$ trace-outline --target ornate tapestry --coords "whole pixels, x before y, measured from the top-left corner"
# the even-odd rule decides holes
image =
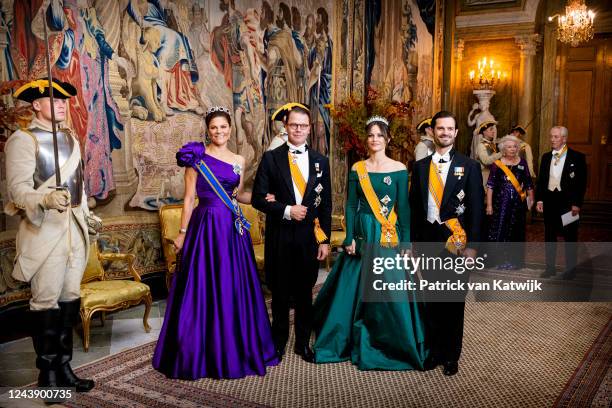
[[[0,13],[7,32],[8,48],[0,56],[4,67],[1,80],[26,80],[46,76],[44,21],[47,25],[49,48],[53,75],[76,86],[79,94],[70,100],[68,122],[80,139],[86,171],[86,194],[103,206],[112,200],[120,178],[136,170],[138,174],[137,194],[128,205],[151,210],[166,201],[157,198],[180,199],[168,191],[170,157],[157,156],[141,144],[144,137],[165,141],[157,149],[176,149],[185,141],[204,137],[203,125],[196,126],[196,121],[210,106],[223,105],[231,109],[233,123],[231,149],[247,158],[246,185],[250,189],[259,160],[273,137],[282,131],[280,123],[268,119],[278,107],[290,101],[297,101],[311,105],[314,123],[309,145],[324,154],[329,154],[331,141],[331,123],[328,105],[332,97],[334,8],[332,0],[280,1],[187,0],[25,0],[1,2]],[[121,153],[114,152],[131,147],[132,151]],[[180,129],[191,132],[189,138]]]

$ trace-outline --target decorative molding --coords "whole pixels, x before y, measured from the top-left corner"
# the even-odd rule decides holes
[[[596,34],[607,33],[612,33],[612,11],[601,11],[596,14],[594,25],[594,29]]]
[[[457,15],[464,15],[487,12],[504,11],[519,11],[524,9],[525,4],[525,0],[458,0],[458,11]]]
[[[455,57],[457,61],[462,61],[464,56],[463,51],[464,53],[465,41],[463,38],[460,38],[455,41],[455,45],[456,49]]]
[[[351,12],[354,8],[354,0],[337,0],[334,4],[335,29],[333,33],[334,37],[333,58],[332,62],[335,75],[332,84],[332,105],[345,99],[351,92],[353,62],[354,22]],[[329,158],[332,174],[331,180],[332,186],[332,214],[339,215],[344,215],[345,191],[348,171],[347,158],[342,146],[338,141],[338,130],[332,121]],[[343,32],[345,37],[343,42]]]
[[[442,93],[445,67],[444,63],[445,31],[445,19],[446,5],[443,0],[436,0],[435,29],[435,34],[433,39],[434,43],[433,48],[433,92],[432,99],[431,114],[442,109]]]
[[[554,25],[547,25],[544,27],[543,46],[543,56],[541,76],[542,82],[540,103],[539,140],[533,147],[537,146],[537,152],[534,152],[535,157],[540,157],[540,153],[545,152],[549,146],[548,133],[554,122],[555,108],[557,103],[556,86],[558,79],[558,74],[560,62],[560,58],[557,58],[557,41],[554,32]]]
[[[525,23],[520,23],[494,26],[490,27],[478,26],[461,28],[456,30],[456,36],[460,37],[467,41],[474,40],[484,41],[487,40],[495,40],[513,38],[517,36],[533,34],[536,30],[536,26],[534,22],[529,22]]]
[[[457,29],[466,27],[485,26],[492,26],[508,24],[525,23],[533,23],[536,18],[537,10],[540,0],[526,0],[523,10],[507,11],[494,11],[484,14],[480,13],[478,14],[460,15],[456,17],[456,25]]]
[[[535,56],[537,52],[538,47],[542,42],[542,36],[539,34],[531,34],[529,35],[525,35],[515,36],[515,40],[518,46],[521,51],[521,56]]]

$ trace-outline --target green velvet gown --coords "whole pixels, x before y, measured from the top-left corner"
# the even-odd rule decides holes
[[[379,278],[372,274],[372,268],[364,256],[366,247],[369,254],[375,252],[374,256],[384,256],[395,257],[399,249],[409,244],[409,226],[410,212],[408,198],[408,172],[403,170],[389,173],[369,173],[370,180],[379,200],[383,201],[387,195],[390,200],[387,205],[390,211],[394,206],[398,216],[396,227],[401,245],[396,248],[384,248],[380,247],[381,226],[374,216],[367,202],[355,171],[350,171],[346,209],[346,239],[343,245],[350,245],[355,238],[359,255],[347,255],[345,251],[339,255],[330,274],[315,301],[314,308],[314,326],[316,337],[314,348],[317,363],[330,363],[350,360],[361,370],[399,370],[422,369],[427,354],[424,338],[424,325],[420,316],[420,308],[412,291],[389,292],[377,293],[381,301],[386,296],[390,301],[364,302],[364,286]],[[414,276],[402,269],[386,270],[382,277],[385,281],[414,280]],[[365,266],[362,272],[362,261]]]

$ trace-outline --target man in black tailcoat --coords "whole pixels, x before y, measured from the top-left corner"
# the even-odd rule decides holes
[[[295,352],[306,361],[314,362],[314,355],[309,345],[313,319],[312,300],[312,289],[318,276],[319,262],[328,256],[331,231],[331,213],[332,209],[330,171],[328,158],[307,147],[306,142],[311,130],[310,110],[300,103],[289,103],[273,114],[273,121],[282,118],[288,134],[287,143],[264,153],[255,178],[252,197],[252,206],[266,214],[265,247],[265,262],[266,282],[272,293],[272,332],[278,355],[283,356],[289,334],[289,319],[290,297],[295,301]],[[273,194],[276,201],[266,201],[266,194]]]
[[[458,132],[456,119],[451,112],[440,111],[431,120],[434,135],[435,153],[416,162],[413,169],[410,192],[411,214],[411,236],[414,243],[431,243],[421,245],[428,256],[462,256],[468,258],[475,258],[477,245],[481,240],[481,232],[484,215],[484,194],[481,171],[479,163],[454,150],[454,143]],[[458,371],[458,363],[462,347],[465,291],[449,291],[445,294],[427,298],[425,319],[430,356],[424,363],[424,368],[429,371],[442,363],[445,375],[455,375]],[[444,282],[448,280],[467,282],[468,272],[459,274],[452,270],[423,270],[423,278],[429,281]],[[434,180],[430,175],[436,176]]]
[[[562,215],[570,212],[574,216],[579,214],[583,203],[587,181],[587,171],[585,155],[572,149],[567,146],[568,130],[562,126],[553,126],[550,131],[550,136],[552,151],[545,153],[542,157],[535,197],[537,211],[544,214],[546,250],[546,269],[541,276],[543,278],[555,276],[556,241],[558,235],[562,235],[566,243],[565,248],[566,269],[563,275],[563,279],[572,279],[575,274],[575,268],[577,261],[578,220],[563,226]]]

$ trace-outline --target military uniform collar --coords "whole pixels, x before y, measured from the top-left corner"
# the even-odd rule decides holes
[[[52,127],[48,124],[47,123],[42,121],[35,117],[31,122],[29,126],[28,125],[28,129],[39,129],[51,132],[52,131]]]

